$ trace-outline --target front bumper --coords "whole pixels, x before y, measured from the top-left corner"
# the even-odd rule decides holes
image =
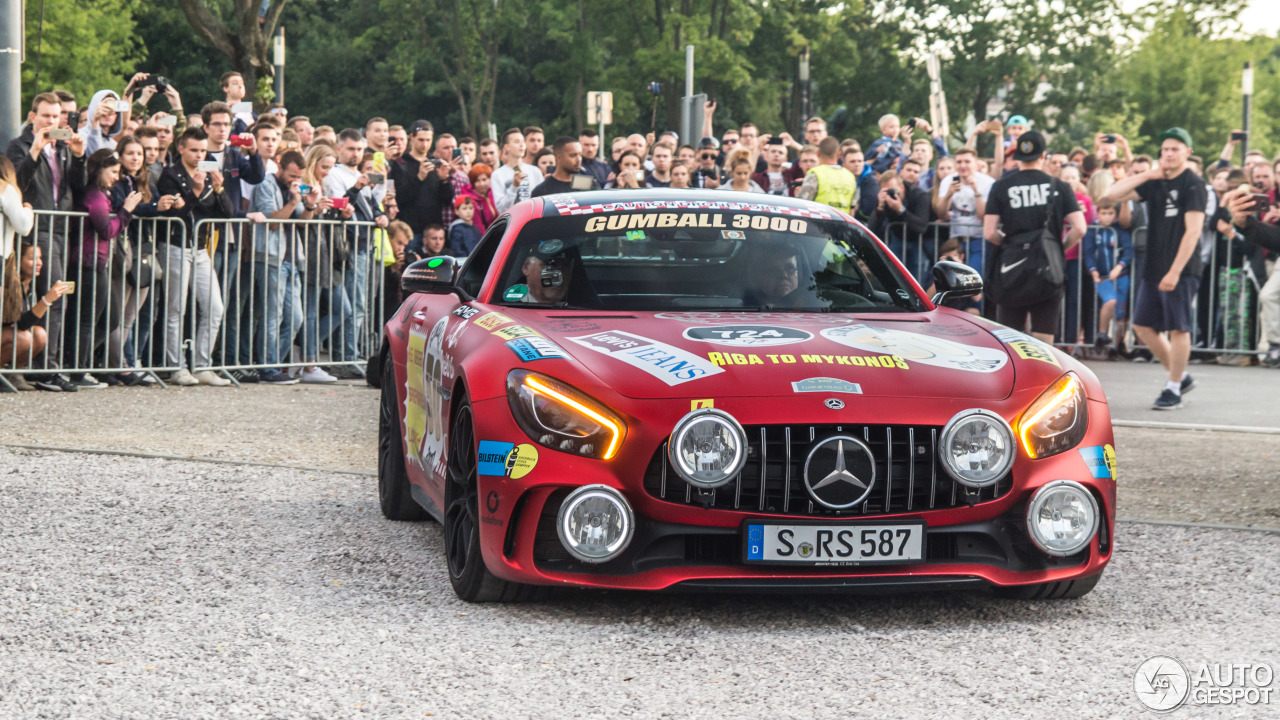
[[[751,519],[786,523],[806,517],[795,513],[758,512],[756,507],[733,510],[663,501],[643,486],[644,468],[661,437],[646,445],[636,432],[627,441],[635,454],[612,464],[575,458],[544,449],[540,466],[519,481],[506,477],[481,477],[481,488],[482,507],[481,546],[489,570],[505,580],[532,584],[639,590],[891,592],[1021,585],[1067,580],[1099,574],[1111,558],[1115,511],[1115,482],[1110,476],[1101,478],[1077,449],[1036,462],[1020,457],[1012,469],[1011,488],[995,496],[975,497],[973,503],[939,509],[887,513],[865,518],[814,514],[811,519],[856,524],[860,519],[925,521],[924,561],[908,565],[876,565],[845,567],[802,567],[744,564],[742,524]],[[636,514],[635,534],[627,549],[615,559],[595,565],[578,562],[561,546],[554,524],[562,499],[579,486],[600,482],[624,493]],[[1036,549],[1027,534],[1025,515],[1028,500],[1037,488],[1057,478],[1075,480],[1095,494],[1102,516],[1098,533],[1084,550],[1070,557],[1053,558]],[[1090,430],[1080,448],[1113,444],[1109,415],[1104,404],[1093,403]],[[494,413],[477,413],[477,417],[503,417]]]

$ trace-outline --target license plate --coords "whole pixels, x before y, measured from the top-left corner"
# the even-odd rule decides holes
[[[745,526],[745,561],[749,563],[784,564],[815,566],[848,566],[870,564],[903,564],[923,561],[925,526],[923,522],[892,523],[866,522],[853,524],[809,523],[780,524],[748,521]]]

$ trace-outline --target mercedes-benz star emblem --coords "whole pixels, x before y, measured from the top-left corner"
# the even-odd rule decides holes
[[[837,398],[828,398],[824,403],[827,408],[835,410],[839,410],[845,408],[845,403],[841,400]]]
[[[864,501],[874,487],[876,472],[874,457],[865,443],[851,436],[841,435],[825,439],[813,447],[806,460],[804,470],[804,480],[810,496],[818,503],[830,509],[848,509]]]

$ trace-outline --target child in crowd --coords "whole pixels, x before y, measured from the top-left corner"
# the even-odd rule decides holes
[[[458,257],[467,257],[480,240],[481,234],[473,223],[476,208],[472,198],[467,195],[460,195],[454,199],[456,219],[449,225],[448,253]]]
[[[896,115],[888,114],[880,118],[879,125],[882,135],[867,148],[865,155],[865,160],[872,168],[875,173],[879,174],[891,168],[896,169],[900,160],[904,154],[904,146],[903,141],[899,136],[901,131],[900,120]]]
[[[1097,213],[1098,229],[1089,229],[1082,241],[1082,260],[1093,278],[1098,299],[1102,304],[1100,312],[1099,329],[1095,342],[1100,348],[1112,344],[1109,332],[1113,317],[1116,324],[1115,338],[1123,338],[1126,331],[1127,306],[1130,284],[1130,268],[1132,264],[1134,251],[1130,234],[1116,224],[1117,207],[1115,202],[1104,199],[1099,202]]]

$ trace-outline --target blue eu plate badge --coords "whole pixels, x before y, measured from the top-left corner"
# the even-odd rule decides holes
[[[764,559],[764,527],[761,525],[748,525],[748,544],[747,555],[748,559],[760,560]]]

